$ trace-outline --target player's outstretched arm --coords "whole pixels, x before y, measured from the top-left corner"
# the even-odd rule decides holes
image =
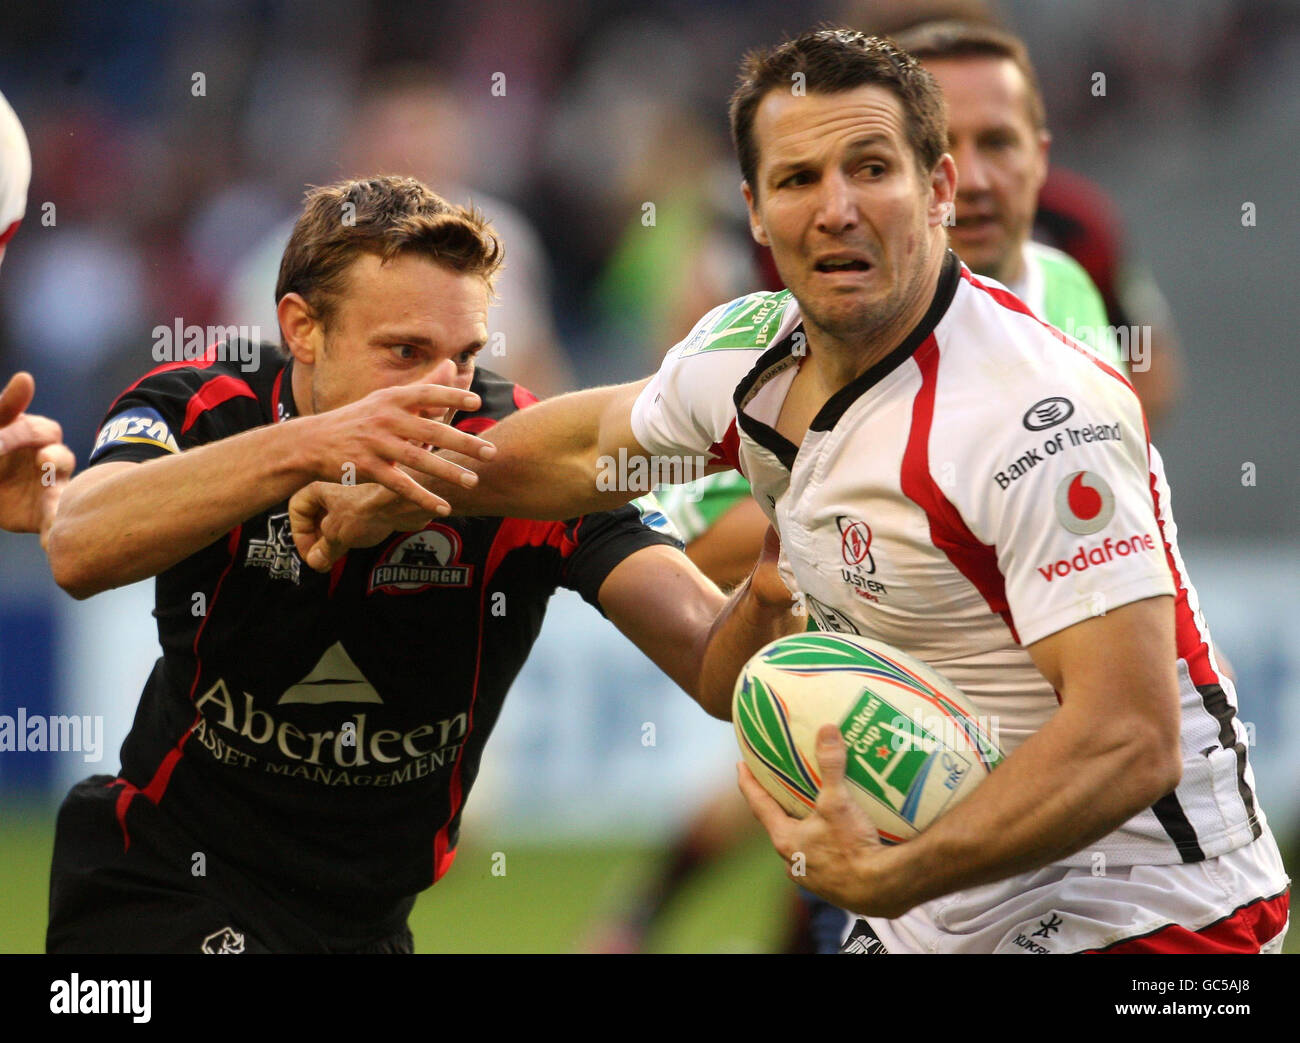
[[[710,629],[725,600],[721,592],[683,553],[672,547],[657,544],[634,552],[613,569],[600,587],[599,601],[607,617],[662,670],[694,698]]]
[[[695,697],[704,709],[713,716],[723,720],[731,720],[732,695],[736,679],[749,658],[763,646],[780,637],[803,630],[806,625],[806,611],[786,586],[777,569],[780,546],[775,530],[768,527],[762,553],[752,573],[727,601],[711,626],[701,663]]]
[[[284,500],[312,480],[355,475],[357,480],[384,483],[395,495],[410,498],[431,514],[447,505],[413,480],[398,464],[452,479],[463,472],[457,465],[420,447],[425,444],[452,448],[466,453],[495,452],[488,442],[419,415],[423,411],[441,413],[448,408],[478,409],[478,396],[456,388],[422,384],[383,389],[339,409],[260,428],[142,463],[106,462],[83,473],[68,485],[49,536],[48,553],[55,581],[74,597],[82,598],[157,574],[206,546],[240,522]]]
[[[35,385],[30,374],[20,372],[13,376],[0,394],[0,529],[14,532],[39,533],[44,546],[62,492],[68,482],[75,464],[75,457],[61,441],[61,426],[51,419],[26,413],[34,397]]]
[[[490,440],[498,448],[491,460],[470,459],[454,452],[442,453],[448,461],[479,475],[472,489],[446,481],[442,476],[419,476],[424,487],[450,502],[453,514],[521,517],[554,521],[620,506],[644,492],[604,478],[615,473],[601,462],[616,461],[622,449],[625,460],[647,455],[630,428],[632,407],[647,380],[633,383],[590,389],[559,396],[514,413],[491,429]],[[314,485],[294,496],[289,509],[298,552],[311,567],[324,572],[351,547],[371,545],[389,532],[419,529],[433,512],[420,513],[387,489]]]
[[[742,766],[741,788],[784,859],[802,852],[800,883],[840,906],[867,915],[894,918],[921,903],[957,890],[984,884],[1064,858],[1104,836],[1175,788],[1181,776],[1178,696],[1172,598],[1163,596],[1132,603],[1099,617],[1081,622],[1028,647],[1037,667],[1062,696],[1062,706],[1044,726],[1014,751],[969,797],[912,840],[886,849],[864,832],[865,815],[848,800],[843,784],[843,740],[826,735],[829,757],[820,757],[824,786],[815,812],[802,821],[789,818]]]

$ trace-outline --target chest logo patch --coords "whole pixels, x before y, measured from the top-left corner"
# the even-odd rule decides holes
[[[389,545],[372,569],[367,593],[382,591],[395,594],[416,593],[434,587],[449,587],[466,588],[471,586],[473,566],[460,563],[461,537],[455,529],[434,523],[422,531],[404,535]]]
[[[836,515],[836,524],[840,534],[840,550],[842,562],[840,573],[841,579],[851,587],[855,596],[862,600],[878,603],[889,593],[885,584],[874,578],[877,568],[872,549],[873,538],[871,527],[864,522],[844,515]]]
[[[268,516],[267,533],[265,539],[249,539],[245,566],[266,568],[272,578],[286,578],[297,584],[299,580],[302,563],[296,552],[292,538],[288,512],[282,512]]]

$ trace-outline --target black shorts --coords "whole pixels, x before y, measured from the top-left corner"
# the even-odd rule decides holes
[[[221,858],[142,795],[131,801],[126,818],[129,846],[115,809],[121,789],[105,774],[78,783],[62,804],[58,816],[52,865],[46,951],[53,954],[132,953],[413,953],[413,939],[406,921],[415,898],[324,897],[264,885]]]

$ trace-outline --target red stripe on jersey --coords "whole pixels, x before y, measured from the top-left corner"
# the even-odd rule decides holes
[[[722,463],[744,474],[739,462],[739,438],[736,419],[732,419],[722,439],[710,446],[708,452],[712,455],[708,465]]]
[[[1223,920],[1197,931],[1192,931],[1180,925],[1170,925],[1151,934],[1097,950],[1088,950],[1093,954],[1258,954],[1263,945],[1277,937],[1285,927],[1289,913],[1289,891],[1272,898],[1258,900],[1239,909]]]
[[[116,816],[124,838],[124,850],[129,850],[130,838],[125,819],[130,805],[136,795],[143,795],[157,806],[162,798],[175,768],[182,756],[184,748],[200,719],[202,713],[196,710],[195,719],[165,756],[148,784],[142,790],[120,776],[107,785],[121,784],[123,788],[116,803]],[[193,702],[202,670],[199,642],[202,634],[213,613],[221,589],[235,562],[242,532],[242,525],[238,525],[229,532],[228,543],[229,560],[214,589],[209,609],[198,627],[192,647],[196,658],[196,668],[189,695],[190,701]]]
[[[118,398],[132,391],[146,380],[155,375],[165,372],[188,367],[199,369],[205,369],[219,361],[217,351],[218,344],[214,343],[206,349],[204,357],[196,360],[171,362],[163,364],[149,371],[127,388]]]
[[[272,423],[279,423],[281,418],[280,403],[281,390],[285,369],[282,368],[277,375],[273,384],[271,399],[271,403]]]
[[[467,727],[449,781],[449,812],[447,820],[435,835],[433,849],[434,883],[449,869],[455,856],[455,849],[449,850],[450,827],[460,808],[463,794],[462,767],[465,748],[474,727],[474,708],[479,690],[483,649],[484,622],[488,615],[485,602],[490,581],[501,562],[510,551],[524,546],[554,546],[567,558],[578,545],[566,536],[564,522],[505,518],[497,531],[485,560],[478,615],[478,638],[474,678],[467,715]]]
[[[22,220],[21,218],[11,223],[3,233],[0,233],[0,249],[6,246],[15,234]]]
[[[238,378],[223,374],[205,383],[189,399],[181,432],[183,434],[189,430],[202,414],[232,399],[242,396],[256,400],[256,395],[246,382]]]
[[[1152,471],[1150,475],[1150,485],[1153,507],[1165,552],[1168,566],[1175,585],[1175,619],[1177,656],[1187,663],[1190,679],[1195,686],[1221,684],[1221,679],[1210,663],[1208,635],[1202,633],[1189,603],[1189,593],[1177,566],[1171,545],[1166,535],[1164,522],[1160,515],[1160,505],[1156,474]]]
[[[516,384],[513,390],[513,400],[517,408],[522,409],[537,403],[540,399],[526,388],[520,385]]]
[[[979,592],[993,612],[1001,616],[1018,644],[1018,637],[1006,597],[1004,579],[999,570],[995,548],[980,542],[969,529],[959,513],[932,478],[929,456],[929,441],[932,428],[940,353],[936,339],[931,335],[912,357],[921,372],[922,384],[914,400],[911,424],[902,463],[900,482],[903,493],[925,511],[929,524],[931,541]]]
[[[493,427],[497,422],[494,418],[487,417],[469,416],[462,420],[457,420],[453,426],[457,429],[472,434],[478,434]]]
[[[987,285],[975,276],[963,264],[960,276],[973,286],[987,294],[998,304],[1010,310],[1034,319],[1056,339],[1082,355],[1104,372],[1122,382],[1132,391],[1132,384],[1122,373],[1111,366],[1086,347],[1069,337],[1063,332],[1035,315],[1022,300],[1005,290]]]

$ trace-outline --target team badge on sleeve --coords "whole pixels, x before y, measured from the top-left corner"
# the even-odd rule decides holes
[[[179,447],[167,424],[159,413],[149,407],[139,406],[113,418],[104,425],[97,438],[90,457],[91,462],[111,448],[131,444],[151,445],[171,453],[179,453]]]

